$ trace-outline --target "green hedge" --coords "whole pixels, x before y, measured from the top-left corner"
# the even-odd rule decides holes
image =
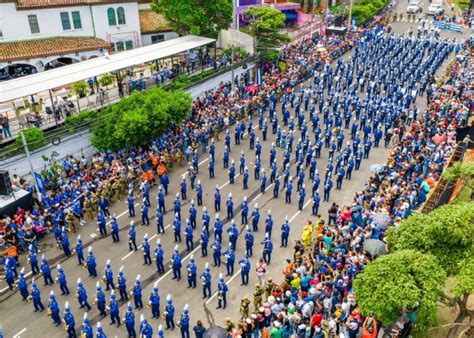
[[[66,118],[65,125],[68,126],[75,126],[89,122],[93,121],[99,116],[99,112],[95,110],[85,110],[75,115],[69,116]]]
[[[33,128],[28,128],[22,131],[25,137],[26,142],[29,150],[32,151],[42,147],[48,144],[47,140],[46,140],[44,135],[44,131],[40,129],[32,127]],[[23,147],[23,141],[21,135],[20,135],[16,137],[15,142],[17,147]]]
[[[172,82],[162,87],[166,90],[171,91],[173,91],[183,89],[188,86],[189,86],[195,82],[203,79],[215,73],[214,69],[210,69],[197,74],[196,74],[192,76],[184,75],[180,75],[175,78]]]
[[[157,87],[143,92],[136,92],[116,103],[109,105],[101,111],[101,118],[97,124],[92,128],[93,135],[91,140],[93,145],[97,148],[102,150],[111,149],[118,149],[145,144],[163,134],[172,122],[179,123],[188,116],[191,108],[192,100],[191,95],[181,90],[173,91],[167,91],[160,87]]]

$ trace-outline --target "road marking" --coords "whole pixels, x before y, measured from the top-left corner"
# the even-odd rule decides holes
[[[198,165],[198,167],[207,162],[208,160],[209,162],[209,158],[208,156],[205,160],[201,161]],[[185,173],[180,176],[183,176],[184,174],[184,176],[188,175],[188,171],[185,172]]]
[[[289,220],[290,223],[300,214],[302,210],[298,210]],[[303,206],[303,211],[304,209],[304,208],[313,200],[309,199]]]
[[[263,193],[259,193],[252,201],[253,202],[257,199],[263,195]]]
[[[258,126],[258,124],[252,127],[253,130],[257,128]],[[248,132],[246,132],[242,135],[244,136],[248,134]]]
[[[224,188],[226,186],[230,183],[230,180],[229,180],[221,186],[219,186],[220,189]],[[240,173],[237,173],[234,178],[234,179],[238,177],[239,175],[240,177]]]
[[[182,261],[183,262],[185,261],[199,249],[201,248],[201,245],[199,245],[185,257]],[[157,280],[157,283],[159,283],[166,277],[171,273],[172,273],[172,269],[171,269],[167,272],[161,277]]]
[[[240,273],[242,269],[239,269],[235,274],[228,279],[226,283],[228,284],[232,282],[232,280],[234,280],[237,275],[240,274]],[[207,305],[208,304],[213,300],[218,293],[217,290],[206,302],[205,304]]]
[[[19,338],[21,337],[21,333],[22,334],[28,329],[26,328],[23,329],[12,337],[15,338]]]
[[[128,254],[121,258],[122,262],[124,260],[133,254],[136,251],[131,250]],[[149,238],[150,241],[156,237],[157,235],[158,234],[154,234],[153,236]],[[141,249],[143,246],[141,243],[138,247],[138,249]]]
[[[92,239],[93,238],[97,237],[97,234],[96,233],[92,233],[89,235]]]

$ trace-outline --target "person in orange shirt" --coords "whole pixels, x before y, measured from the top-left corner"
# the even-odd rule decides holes
[[[362,328],[362,338],[376,338],[378,334],[378,324],[375,318],[368,316],[370,317],[366,317],[363,323]]]
[[[282,272],[284,276],[290,275],[293,271],[294,267],[294,265],[290,259],[286,259],[287,263],[288,263],[283,270],[283,272]]]

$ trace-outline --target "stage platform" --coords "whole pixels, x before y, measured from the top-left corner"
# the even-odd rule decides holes
[[[0,218],[7,216],[12,216],[16,211],[18,207],[25,209],[31,209],[33,205],[33,198],[32,193],[22,189],[14,192],[12,194],[7,196],[3,195],[0,195]]]

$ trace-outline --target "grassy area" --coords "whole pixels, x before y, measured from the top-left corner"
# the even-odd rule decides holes
[[[465,0],[454,0],[455,5],[462,10],[465,10],[469,8],[469,1]]]

